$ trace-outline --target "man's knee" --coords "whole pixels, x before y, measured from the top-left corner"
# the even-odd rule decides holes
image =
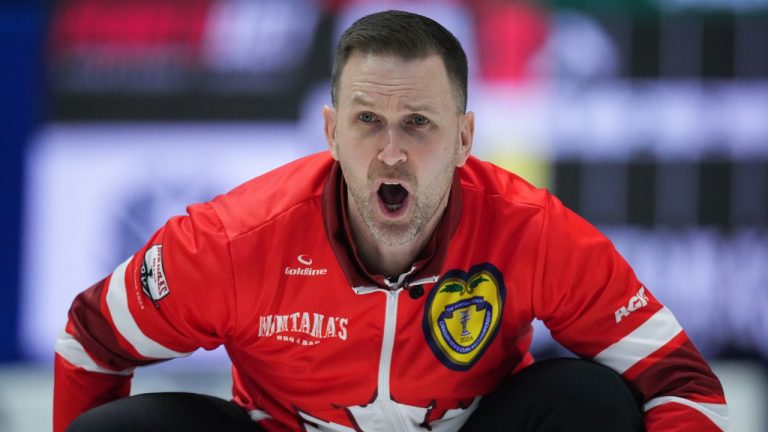
[[[134,409],[135,401],[128,398],[113,401],[86,411],[79,416],[70,424],[66,430],[68,432],[89,432],[106,431],[123,432],[134,431],[137,425],[136,420],[141,417],[136,415],[136,410]]]
[[[243,410],[231,402],[211,396],[191,393],[147,393],[116,400],[92,409],[80,415],[68,428],[66,432],[81,432],[104,431],[130,432],[141,431],[147,432],[172,430],[197,431],[223,430],[252,432],[260,430]]]
[[[480,407],[467,424],[466,430],[571,431],[628,431],[643,430],[643,421],[638,402],[625,382],[614,371],[595,363],[577,359],[554,359],[536,363],[515,375],[482,401]]]
[[[593,415],[605,419],[613,418],[624,419],[641,418],[639,403],[625,381],[614,371],[606,367],[592,362],[575,359],[556,359],[532,365],[530,370],[524,372],[529,374],[528,380],[538,383],[537,398],[543,403],[555,407],[564,415],[573,416]]]

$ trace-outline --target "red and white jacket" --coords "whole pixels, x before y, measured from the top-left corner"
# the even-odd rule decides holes
[[[648,431],[713,431],[727,428],[728,418],[722,387],[669,310],[657,301],[605,237],[544,190],[539,190],[509,172],[471,157],[455,176],[448,207],[433,237],[411,270],[392,283],[381,276],[368,274],[358,259],[346,219],[346,191],[339,167],[326,152],[298,160],[254,179],[208,203],[189,206],[187,216],[171,218],[144,247],[103,280],[77,296],[69,312],[69,320],[56,345],[54,413],[54,430],[60,432],[82,411],[129,394],[131,377],[135,367],[224,345],[233,364],[233,399],[267,430],[457,430],[501,379],[530,364],[531,320],[541,318],[558,341],[583,358],[591,359],[615,369],[643,399]]]

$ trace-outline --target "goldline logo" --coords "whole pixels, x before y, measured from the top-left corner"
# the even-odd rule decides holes
[[[327,268],[316,268],[310,267],[313,263],[312,258],[305,254],[301,254],[297,256],[297,260],[300,265],[296,267],[286,266],[284,270],[284,274],[290,276],[321,276],[327,274]]]

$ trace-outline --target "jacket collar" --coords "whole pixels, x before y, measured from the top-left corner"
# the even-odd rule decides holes
[[[326,234],[338,262],[352,287],[388,287],[386,279],[383,275],[369,273],[360,259],[352,236],[347,213],[347,189],[339,163],[335,161],[324,187],[322,199],[322,212]],[[460,221],[462,208],[462,192],[458,175],[454,175],[447,206],[435,231],[413,264],[413,269],[403,283],[440,275],[445,260],[449,241],[457,229]]]

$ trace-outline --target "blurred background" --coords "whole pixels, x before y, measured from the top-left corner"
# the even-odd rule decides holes
[[[546,2],[503,0],[406,1],[302,0],[72,0],[56,2],[1,0],[0,5],[0,149],[2,209],[0,225],[0,431],[50,430],[52,348],[74,295],[106,275],[149,237],[167,218],[284,162],[324,149],[320,108],[330,102],[328,82],[334,46],[343,29],[364,14],[390,8],[414,11],[437,19],[461,40],[470,58],[469,108],[477,113],[475,154],[518,173],[539,187],[546,187],[608,235],[653,293],[670,307],[724,383],[731,408],[733,432],[768,431],[768,389],[768,0],[553,0]],[[136,372],[134,392],[183,389],[228,396],[227,357],[215,350]],[[564,354],[540,327],[533,345],[539,358]]]

